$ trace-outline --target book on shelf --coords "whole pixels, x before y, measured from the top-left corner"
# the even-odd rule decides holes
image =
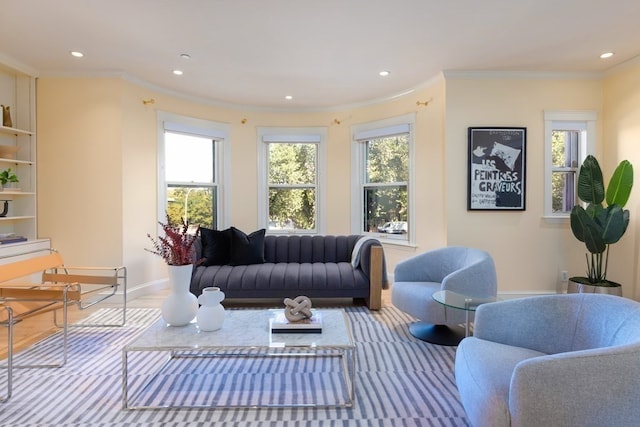
[[[288,320],[285,315],[284,310],[274,310],[271,318],[270,319],[270,327],[271,333],[322,333],[322,317],[320,312],[312,310],[312,316],[311,318],[293,322]]]
[[[7,237],[0,237],[0,244],[7,244],[12,243],[23,242],[29,240],[25,237],[21,236],[9,236]]]

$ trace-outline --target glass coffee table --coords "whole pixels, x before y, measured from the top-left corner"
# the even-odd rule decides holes
[[[470,313],[475,311],[481,304],[498,301],[496,297],[477,297],[465,295],[447,290],[441,290],[434,293],[432,297],[435,301],[445,306],[446,307],[465,311],[465,319],[464,336],[459,337],[458,342],[464,337],[469,336],[470,324]]]
[[[344,310],[313,310],[322,316],[322,333],[270,333],[270,320],[274,315],[274,310],[226,309],[224,325],[219,331],[201,332],[194,322],[184,327],[170,327],[161,318],[123,347],[122,374],[122,403],[124,409],[204,408],[335,407],[350,407],[354,405],[355,369],[355,346],[351,333],[348,319]]]

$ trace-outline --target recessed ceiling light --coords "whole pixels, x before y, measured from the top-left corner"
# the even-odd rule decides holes
[[[183,75],[183,71],[181,70],[173,70],[173,74],[178,75]]]
[[[385,77],[390,75],[390,72],[386,70],[384,70],[379,72],[379,75]]]
[[[293,96],[291,95],[286,95],[285,98],[287,100],[292,100],[293,98]]]
[[[180,56],[180,58],[185,59],[190,59],[191,57],[190,55],[186,53],[182,53]]]
[[[78,51],[71,51],[70,54],[75,57],[80,58],[84,56],[84,54],[82,52]]]
[[[605,52],[600,55],[600,58],[603,59],[611,58],[614,54],[613,52]]]

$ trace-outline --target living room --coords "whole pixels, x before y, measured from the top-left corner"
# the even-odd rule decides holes
[[[414,156],[413,216],[406,245],[382,239],[389,277],[399,262],[418,253],[445,246],[470,246],[488,251],[495,260],[500,296],[523,296],[555,293],[567,289],[560,272],[576,275],[584,273],[585,247],[572,236],[568,220],[545,216],[546,112],[593,112],[596,118],[593,152],[600,160],[606,177],[623,158],[640,165],[640,58],[637,51],[612,65],[598,65],[598,71],[576,67],[568,71],[526,63],[512,69],[484,65],[473,70],[443,69],[433,75],[425,73],[419,84],[366,101],[318,108],[283,106],[268,108],[245,103],[234,104],[169,90],[127,73],[108,69],[67,73],[42,70],[12,52],[1,52],[5,63],[37,77],[36,129],[37,141],[37,233],[75,265],[127,265],[131,297],[144,296],[167,288],[167,271],[163,261],[144,250],[149,247],[148,233],[156,233],[161,214],[158,164],[162,114],[212,121],[228,126],[227,201],[219,229],[234,226],[248,233],[261,227],[266,218],[259,218],[258,133],[259,128],[325,128],[326,136],[327,169],[323,177],[327,203],[322,208],[324,234],[360,234],[362,230],[353,227],[352,182],[352,146],[354,127],[406,115],[413,116]],[[474,211],[468,209],[468,127],[526,127],[526,209],[505,211]],[[640,300],[638,225],[634,210],[640,202],[635,191],[628,204],[632,212],[627,234],[612,249],[609,276],[623,285],[623,296]],[[637,5],[615,5],[617,17],[635,15]],[[607,47],[594,42],[591,54],[596,58]],[[584,18],[593,24],[599,15]],[[76,47],[66,45],[61,55]]]

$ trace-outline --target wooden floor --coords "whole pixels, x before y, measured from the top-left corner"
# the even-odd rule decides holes
[[[53,322],[53,313],[44,313],[21,321],[14,326],[14,352],[24,349],[58,331]],[[165,290],[154,295],[142,296],[127,302],[128,308],[137,308],[160,307],[163,300],[169,291]],[[69,322],[73,323],[86,317],[100,308],[111,307],[119,307],[120,305],[106,301],[86,310],[79,310],[74,306],[69,309]],[[272,300],[238,301],[228,300],[222,303],[226,307],[277,307],[282,303],[278,300]],[[0,360],[6,358],[7,350],[7,335],[8,329],[0,326]],[[344,300],[313,300],[314,306],[339,305],[353,305],[351,298]],[[382,290],[382,302],[383,306],[391,305],[390,290]]]

